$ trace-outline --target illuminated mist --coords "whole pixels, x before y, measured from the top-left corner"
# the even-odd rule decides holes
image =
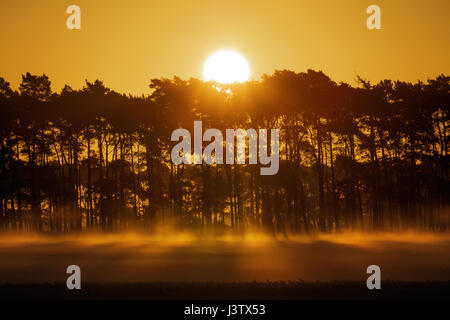
[[[225,236],[218,238],[200,238],[188,233],[150,236],[135,233],[121,234],[102,234],[54,236],[22,235],[5,235],[0,238],[0,283],[28,283],[63,282],[66,278],[65,269],[70,263],[81,266],[84,281],[90,282],[200,281],[260,281],[295,280],[316,281],[349,280],[361,281],[366,279],[365,267],[372,264],[380,265],[384,279],[399,280],[448,280],[450,276],[450,234],[409,233],[395,234],[390,233],[366,234],[348,232],[341,234],[318,234],[312,237],[298,236],[288,240],[271,238],[256,234],[243,237]]]

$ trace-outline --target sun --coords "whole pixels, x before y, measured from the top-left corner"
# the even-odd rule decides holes
[[[249,65],[245,58],[240,54],[231,50],[223,50],[215,53],[208,58],[203,67],[203,75],[205,80],[208,81],[212,80],[224,84],[230,84],[236,82],[244,82],[249,79],[250,71]]]

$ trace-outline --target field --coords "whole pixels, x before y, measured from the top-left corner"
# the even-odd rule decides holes
[[[136,234],[94,235],[52,237],[40,236],[5,236],[0,239],[0,296],[10,298],[34,298],[183,299],[283,299],[412,298],[449,297],[450,279],[450,240],[448,235],[405,233],[400,235],[348,233],[310,237],[295,237],[291,239],[275,239],[257,235],[244,237],[200,238],[187,234],[168,237],[148,236]],[[67,265],[77,264],[81,267],[82,291],[68,291],[65,285]],[[383,289],[377,292],[367,290],[365,283],[367,278],[366,267],[372,264],[380,265]]]

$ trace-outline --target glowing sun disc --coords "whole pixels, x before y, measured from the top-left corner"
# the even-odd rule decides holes
[[[228,84],[236,82],[244,82],[249,79],[250,71],[249,65],[244,57],[235,51],[229,50],[223,50],[215,53],[208,58],[204,65],[203,70],[204,79],[207,81],[213,80],[220,83]]]

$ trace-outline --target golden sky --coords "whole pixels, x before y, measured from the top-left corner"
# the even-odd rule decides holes
[[[258,80],[263,73],[271,74],[274,69],[289,69],[300,72],[310,68],[323,71],[337,81],[344,81],[355,84],[356,74],[376,82],[386,78],[412,81],[434,77],[440,73],[450,74],[450,0],[413,1],[409,0],[307,0],[127,0],[60,0],[0,0],[0,32],[2,45],[0,52],[0,75],[10,81],[13,88],[17,88],[22,73],[29,72],[37,74],[45,73],[51,78],[53,90],[59,91],[66,83],[77,89],[84,85],[84,78],[92,81],[98,78],[105,81],[106,85],[120,92],[138,94],[151,92],[148,86],[150,78],[179,76],[186,79],[190,77],[202,78],[202,67],[208,56],[220,49],[234,49],[247,58],[251,69],[251,78]],[[81,7],[81,30],[67,30],[66,25],[66,9],[71,3]],[[366,8],[372,4],[380,5],[382,30],[369,30],[366,26]]]

